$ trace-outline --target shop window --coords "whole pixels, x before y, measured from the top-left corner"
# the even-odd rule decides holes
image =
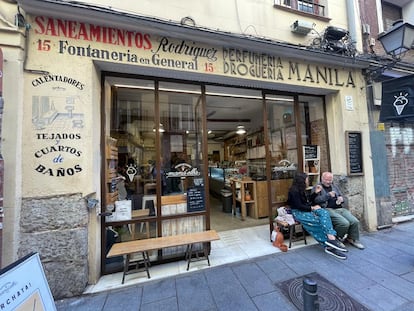
[[[269,149],[271,156],[271,173],[272,179],[271,183],[272,195],[272,205],[283,204],[287,201],[287,193],[292,181],[293,177],[297,171],[305,171],[309,174],[311,183],[317,182],[319,178],[319,172],[323,170],[328,170],[328,158],[327,136],[322,98],[313,96],[300,96],[298,97],[267,94],[265,98],[268,112],[268,127]],[[315,150],[319,150],[318,159],[311,163],[305,161],[303,150],[304,146],[314,146]]]
[[[125,241],[160,236],[166,236],[193,231],[202,231],[206,229],[204,193],[202,142],[202,114],[201,87],[196,85],[161,82],[154,81],[111,77],[106,79],[111,86],[111,101],[108,105],[107,124],[110,124],[110,129],[106,134],[108,143],[105,150],[110,150],[106,155],[105,181],[107,184],[105,196],[105,211],[113,214],[106,217],[105,228],[111,231],[118,241]],[[178,248],[174,250],[161,250],[162,258],[169,256],[181,256],[184,249]],[[160,252],[151,252],[149,260],[158,260]],[[109,271],[110,263],[103,269]]]
[[[199,86],[161,82],[159,95],[160,107],[160,121],[164,127],[164,131],[161,136],[161,153],[162,159],[161,166],[164,178],[162,188],[162,195],[182,194],[199,185],[203,185],[202,175],[203,171],[202,150],[201,146],[202,140],[202,118],[201,91]]]
[[[326,1],[322,0],[275,0],[274,2],[275,6],[287,7],[288,8],[302,12],[308,13],[313,15],[322,16],[326,16]]]
[[[396,5],[383,2],[382,5],[382,11],[383,19],[384,31],[386,31],[390,29],[395,21],[402,19],[402,9]]]

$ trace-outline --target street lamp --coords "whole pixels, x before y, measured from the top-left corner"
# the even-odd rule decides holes
[[[414,108],[412,104],[414,101],[414,91],[412,86],[414,82],[414,75],[408,75],[394,79],[389,79],[382,82],[381,109],[379,118],[380,122],[387,122],[391,121],[404,122],[414,122]],[[392,57],[392,62],[384,66],[382,71],[392,67],[401,60],[402,55],[413,48],[414,38],[414,25],[399,20],[394,23],[390,30],[379,35],[378,38],[381,42],[386,53]]]
[[[409,50],[413,47],[414,39],[414,27],[412,24],[398,20],[393,25],[391,29],[378,35],[378,40],[380,40],[386,53],[394,59],[399,60],[401,55]]]

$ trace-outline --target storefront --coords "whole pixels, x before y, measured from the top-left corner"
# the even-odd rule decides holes
[[[235,217],[267,218],[270,231],[276,208],[284,204],[294,171],[307,171],[315,183],[321,171],[330,170],[347,177],[346,186],[355,204],[356,213],[369,228],[375,216],[371,179],[365,179],[363,175],[372,176],[365,99],[361,69],[367,65],[354,59],[285,44],[196,29],[108,12],[97,12],[94,19],[76,16],[75,12],[53,17],[37,15],[35,9],[26,19],[31,26],[27,33],[28,50],[25,64],[23,130],[22,154],[29,155],[22,168],[23,180],[21,218],[31,219],[30,224],[22,226],[19,240],[7,258],[36,248],[44,257],[55,296],[74,295],[104,274],[119,270],[123,258],[106,259],[105,255],[115,238],[138,239],[212,229],[210,196],[219,196],[222,189],[228,189],[234,197]],[[183,257],[184,248],[163,249],[150,254],[151,261],[159,263]],[[359,144],[357,164],[349,160],[348,135],[355,132],[363,144]],[[236,133],[243,126],[245,133]]]

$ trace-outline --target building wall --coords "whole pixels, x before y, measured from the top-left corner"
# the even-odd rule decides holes
[[[97,282],[100,269],[100,204],[88,209],[86,202],[87,197],[101,200],[101,116],[102,106],[101,91],[100,70],[105,64],[118,65],[138,74],[144,69],[173,70],[179,78],[185,79],[187,72],[237,79],[247,82],[269,82],[294,92],[312,91],[316,94],[327,94],[326,103],[329,134],[329,149],[333,173],[342,181],[347,174],[347,160],[345,142],[345,130],[361,131],[363,142],[364,177],[349,177],[345,186],[356,214],[363,219],[368,231],[376,228],[375,196],[373,191],[366,98],[362,87],[365,81],[359,70],[350,68],[345,64],[329,66],[322,62],[310,63],[305,59],[273,55],[272,51],[262,51],[277,58],[274,80],[262,75],[258,77],[226,70],[226,65],[245,66],[245,62],[228,57],[232,47],[206,42],[202,36],[186,43],[217,51],[217,59],[210,60],[215,72],[204,71],[205,57],[194,60],[193,56],[176,53],[172,50],[160,51],[158,56],[164,59],[184,61],[194,67],[174,68],[153,61],[161,40],[176,44],[184,42],[173,33],[169,36],[159,36],[156,28],[150,33],[143,33],[143,45],[130,47],[54,32],[51,27],[61,22],[77,22],[77,17],[48,19],[44,17],[36,21],[36,16],[26,15],[26,22],[31,25],[27,38],[27,45],[22,41],[17,44],[17,51],[6,52],[8,61],[4,69],[9,75],[5,82],[5,121],[3,126],[5,163],[5,178],[10,182],[5,187],[5,208],[7,221],[4,238],[9,248],[3,247],[4,264],[11,263],[29,251],[39,251],[55,298],[74,295],[81,292],[86,284]],[[248,35],[275,38],[279,41],[308,45],[316,34],[312,33],[305,37],[290,33],[290,26],[299,16],[275,9],[272,1],[255,1],[233,2],[214,1],[194,3],[188,0],[169,4],[168,10],[157,2],[98,1],[100,4],[170,20],[179,21],[190,13],[197,25],[246,35],[246,49],[235,49],[235,52],[244,52],[253,42],[248,40]],[[346,1],[336,1],[328,6],[332,25],[347,28]],[[318,68],[329,70],[328,81],[315,79]],[[328,25],[328,20],[317,20],[316,30],[321,31]],[[119,53],[137,57],[137,62],[117,58]],[[102,50],[117,56],[110,59],[97,57]],[[127,29],[139,32],[135,24],[129,24]],[[13,20],[15,11],[10,9],[9,20]],[[85,49],[96,56],[82,54]],[[14,37],[23,38],[18,30]],[[110,25],[115,29],[123,30],[120,26]],[[35,212],[35,218],[29,217]]]
[[[4,213],[2,259],[2,266],[9,264],[16,258],[19,236],[19,230],[15,230],[16,226],[20,220],[20,210],[15,207],[21,205],[21,186],[22,174],[21,165],[23,158],[21,153],[22,129],[23,125],[21,121],[21,117],[23,109],[23,84],[16,82],[23,80],[24,51],[24,29],[20,29],[14,25],[14,15],[16,12],[14,4],[2,2],[1,5],[1,10],[4,20],[0,21],[1,27],[0,44],[3,54],[3,91],[4,107],[2,119],[1,144],[1,150],[4,161],[4,179],[5,181],[3,191],[4,195],[3,202]]]
[[[225,1],[216,0],[204,1],[185,0],[172,2],[168,1],[153,1],[147,0],[131,3],[123,1],[95,0],[81,2],[119,9],[145,16],[159,18],[163,20],[178,22],[185,17],[191,17],[194,21],[196,26],[243,35],[268,38],[283,42],[306,45],[310,44],[317,33],[313,32],[304,37],[291,32],[291,25],[298,19],[315,23],[314,29],[319,33],[323,32],[327,25],[331,25],[348,29],[347,8],[347,0],[327,1],[327,19],[316,19],[311,16],[306,16],[284,10],[274,6],[274,0],[259,0]],[[357,19],[357,30],[361,22]],[[164,9],[168,5],[168,10]],[[355,40],[360,41],[359,37]]]
[[[80,194],[36,197],[30,198],[24,198],[22,201],[20,222],[18,226],[20,230],[19,245],[17,255],[19,259],[33,251],[40,253],[44,270],[54,297],[68,297],[80,295],[88,283],[88,234],[88,211],[85,200],[79,200]]]
[[[371,131],[370,138],[372,149],[375,174],[374,176],[378,217],[378,227],[388,226],[399,217],[412,214],[412,205],[410,176],[405,174],[405,170],[409,171],[410,159],[410,148],[409,143],[410,127],[406,125],[399,125],[389,126],[378,122],[381,100],[381,82],[376,83],[368,82],[367,89],[369,116]],[[401,18],[406,22],[413,23],[413,16],[412,12],[414,5],[412,1],[400,8],[392,1],[368,0],[369,1],[358,1],[361,8],[361,24],[366,23],[370,25],[370,33],[365,35],[366,41],[364,52],[372,55],[375,60],[378,56],[386,57],[380,41],[376,40],[380,32],[387,30],[392,23]],[[385,79],[399,77],[402,72],[392,70],[381,77],[377,75],[367,78],[373,80],[381,78]],[[410,51],[400,57],[403,62],[407,64],[413,63],[414,51]],[[403,74],[409,74],[411,70],[407,69]],[[375,40],[375,45],[370,45],[371,40]]]
[[[396,124],[392,126],[387,124],[385,133],[386,139],[387,159],[389,164],[388,171],[389,169],[390,195],[391,201],[393,205],[393,217],[405,216],[414,214],[414,181],[413,177],[414,169],[414,151],[413,147],[414,141],[414,125],[410,124],[400,125]]]

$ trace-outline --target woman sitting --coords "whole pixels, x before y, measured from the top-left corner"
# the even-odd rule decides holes
[[[325,252],[339,259],[347,259],[347,256],[342,252],[348,252],[344,245],[340,241],[336,239],[336,232],[333,227],[329,213],[318,205],[314,204],[313,200],[316,196],[321,191],[321,187],[316,187],[315,192],[309,196],[306,191],[309,185],[309,180],[307,174],[303,173],[297,173],[289,190],[288,197],[288,203],[296,220],[300,222],[308,233],[312,235],[325,249]]]

